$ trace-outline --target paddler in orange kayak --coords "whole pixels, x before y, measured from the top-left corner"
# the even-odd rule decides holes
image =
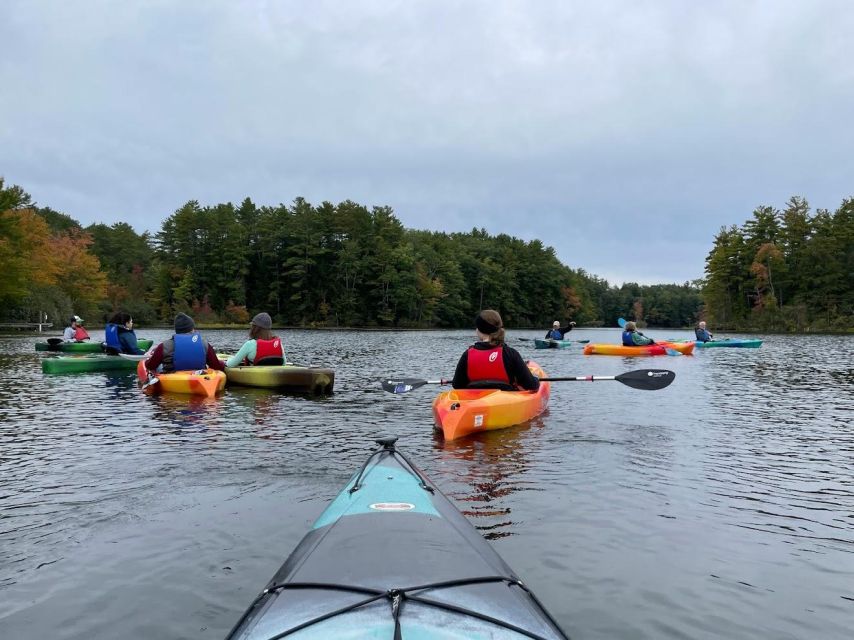
[[[645,336],[637,330],[635,322],[631,321],[625,323],[622,334],[622,346],[643,346],[655,344],[654,340]]]
[[[514,349],[505,344],[505,332],[500,314],[494,310],[483,310],[475,318],[476,333],[479,341],[467,349],[458,362],[452,382],[453,388],[492,388],[513,390],[520,388],[533,391],[539,389],[539,380],[531,373],[520,354]]]
[[[225,367],[224,363],[217,358],[214,348],[196,331],[193,319],[184,313],[177,313],[174,323],[175,335],[155,347],[151,355],[145,362],[145,369],[151,374],[158,372],[158,367],[163,367],[159,370],[166,373],[187,370],[199,370],[207,368],[224,371]]]

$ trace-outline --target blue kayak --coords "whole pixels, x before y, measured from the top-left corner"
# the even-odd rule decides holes
[[[568,638],[534,595],[457,509],[394,444],[397,438],[385,438],[324,512],[228,635],[231,640],[270,640],[274,638],[333,639],[474,640],[492,638],[534,638],[551,640]]]
[[[696,341],[696,348],[717,348],[721,347],[738,348],[759,348],[762,344],[763,340],[759,339],[723,339],[719,340],[714,340],[706,342]]]

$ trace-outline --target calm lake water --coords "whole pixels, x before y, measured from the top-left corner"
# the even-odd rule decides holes
[[[447,443],[433,433],[430,404],[438,388],[431,385],[399,397],[382,392],[377,379],[387,376],[448,377],[473,332],[390,333],[284,331],[291,361],[335,367],[335,395],[321,400],[235,387],[214,400],[142,396],[133,374],[42,375],[34,338],[0,337],[0,638],[187,639],[222,637],[371,450],[374,436],[397,433],[400,445],[456,504],[539,596],[573,639],[775,638],[851,639],[854,622],[854,336],[769,336],[761,349],[709,349],[690,357],[633,358],[582,356],[581,350],[539,351],[519,337],[540,337],[541,332],[511,332],[510,343],[554,375],[611,375],[636,368],[663,367],[678,373],[673,385],[656,393],[634,390],[614,382],[553,384],[550,409],[532,424]],[[244,332],[213,331],[205,333],[219,350],[236,350]],[[568,336],[616,343],[619,330],[580,330]],[[138,335],[161,340],[170,334],[142,329]],[[679,337],[680,332],[650,332],[653,337]]]

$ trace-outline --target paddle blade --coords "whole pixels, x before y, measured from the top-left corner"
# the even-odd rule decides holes
[[[391,379],[383,380],[381,384],[384,391],[397,394],[402,394],[421,387],[429,383],[427,380],[411,378],[403,378],[394,380]]]
[[[643,369],[629,372],[615,376],[616,380],[632,388],[644,390],[658,390],[669,386],[675,378],[675,372],[669,370],[655,369]]]
[[[627,321],[624,318],[620,317],[617,321],[618,325],[622,328],[625,327]]]
[[[682,353],[677,350],[667,347],[665,347],[665,351],[668,356],[679,356],[683,355]]]

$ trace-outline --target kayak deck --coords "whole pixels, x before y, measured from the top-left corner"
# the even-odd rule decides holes
[[[89,355],[84,354],[70,356],[48,357],[42,360],[42,372],[48,374],[54,374],[122,370],[131,371],[137,367],[137,362],[112,355],[95,354]]]
[[[537,391],[507,391],[492,389],[455,389],[442,392],[434,399],[432,407],[436,427],[442,431],[446,440],[452,440],[482,431],[500,429],[524,423],[536,417],[546,409],[550,395],[550,383],[543,382]],[[530,371],[540,379],[547,375],[537,363],[529,360],[528,364]]]
[[[318,395],[329,395],[333,392],[335,373],[333,369],[320,367],[305,367],[294,365],[283,365],[279,366],[248,366],[226,367],[226,375],[229,384],[281,390]]]
[[[72,353],[104,353],[103,343],[95,341],[90,342],[65,342],[53,345],[47,342],[39,342],[35,343],[35,351],[52,351]],[[153,345],[153,340],[149,339],[139,339],[137,343],[139,348],[144,351],[149,349]]]
[[[226,376],[224,372],[212,369],[204,369],[196,371],[178,371],[170,373],[157,373],[156,376],[159,382],[152,384],[147,384],[147,378],[144,366],[144,361],[140,360],[137,365],[137,374],[143,386],[143,392],[147,395],[153,395],[163,393],[171,393],[197,395],[207,397],[213,397],[224,389],[226,382]]]
[[[378,441],[384,447],[374,452],[326,509],[227,637],[232,640],[268,640],[274,637],[315,638],[383,638],[428,639],[526,638],[565,639],[565,634],[520,579],[446,497],[394,446],[395,437]]]

